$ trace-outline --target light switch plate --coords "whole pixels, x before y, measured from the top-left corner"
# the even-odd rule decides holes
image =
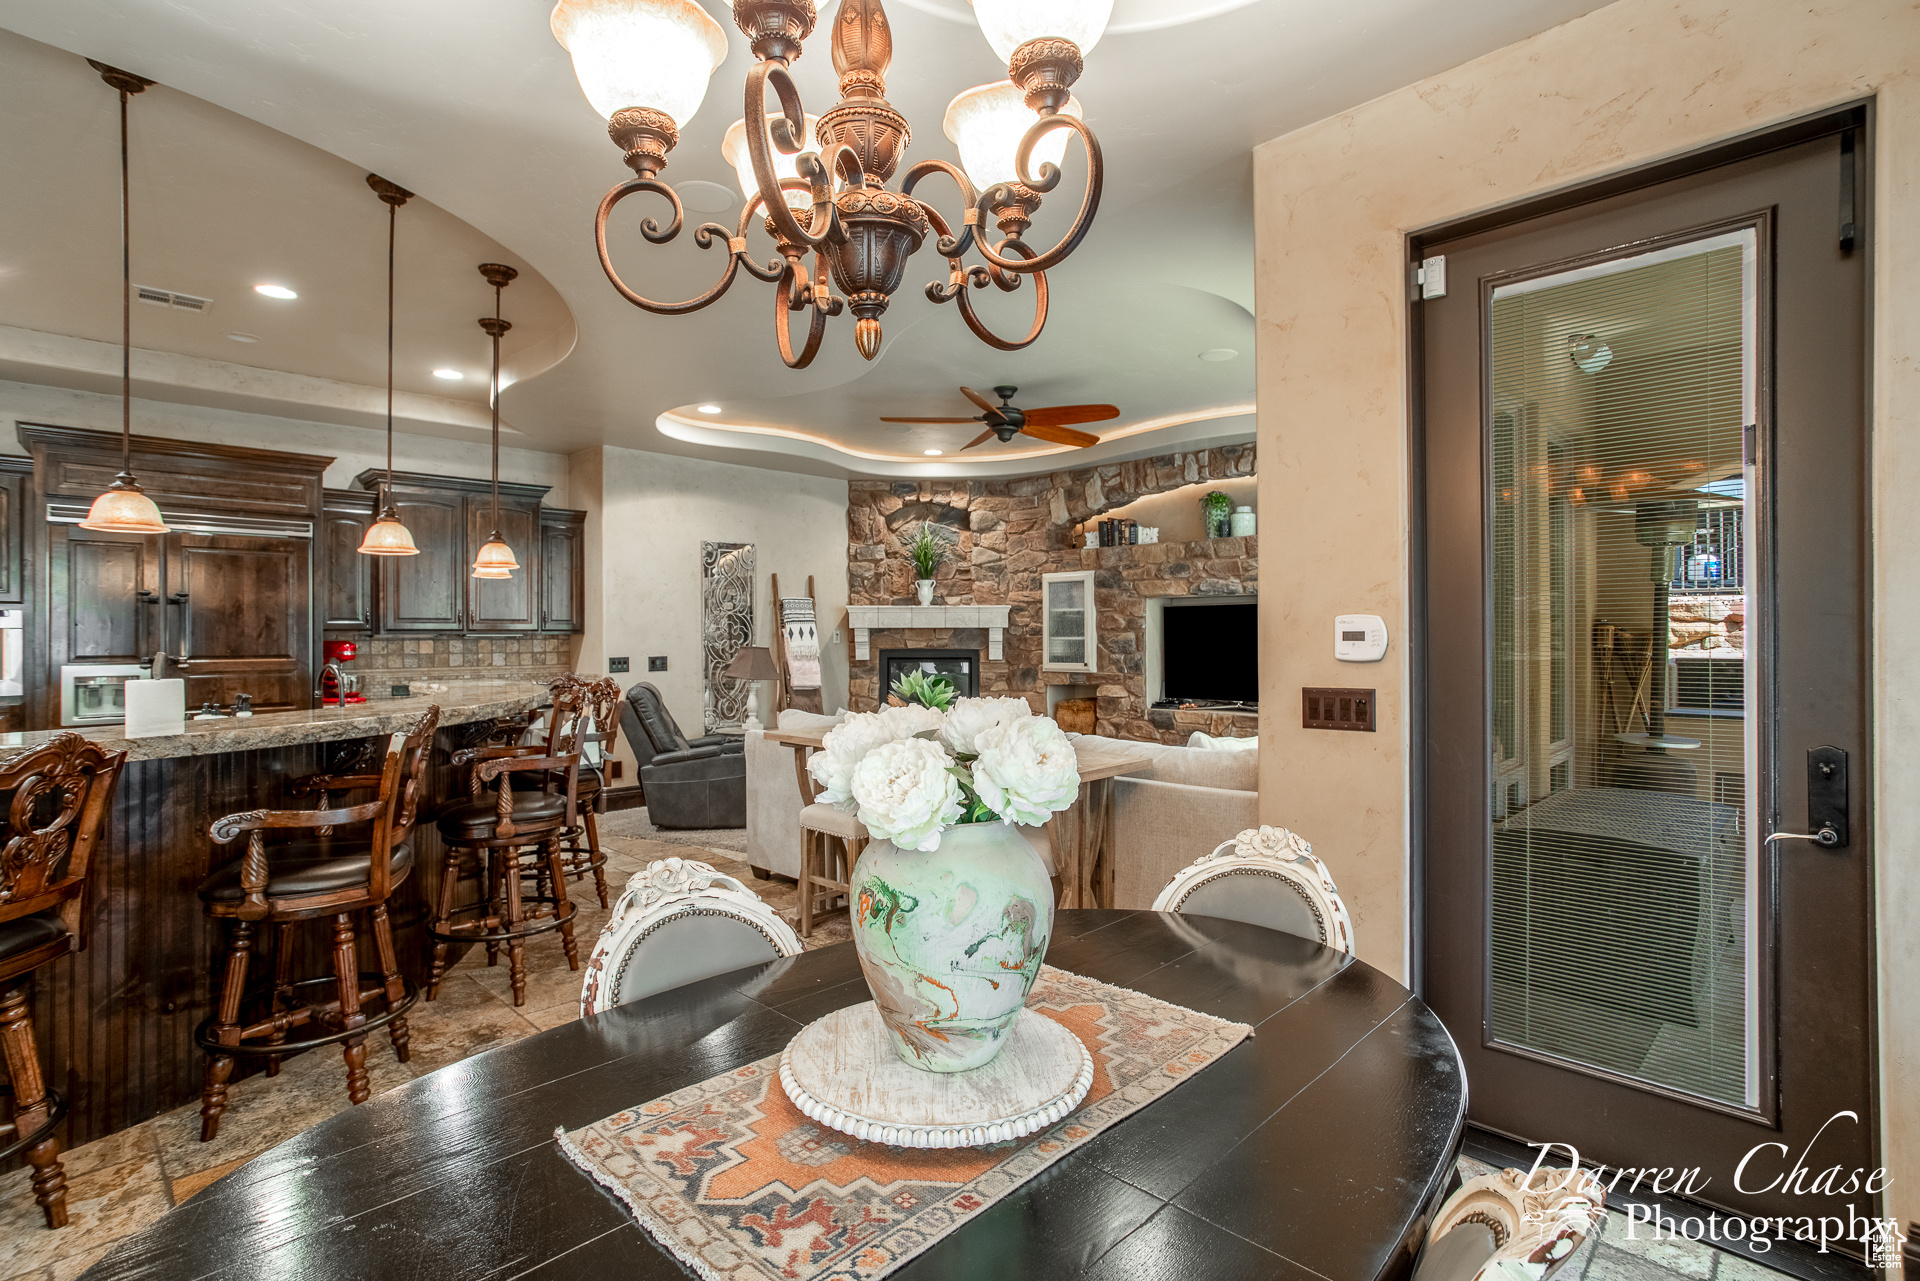
[[[624,656],[620,657],[608,657],[608,671],[611,674],[630,672],[630,657]]]
[[[663,672],[668,670],[668,656],[649,656],[648,661],[648,672]]]

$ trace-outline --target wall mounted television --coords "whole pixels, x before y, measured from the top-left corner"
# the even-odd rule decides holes
[[[1178,702],[1221,702],[1258,704],[1259,686],[1257,604],[1250,599],[1243,602],[1178,604],[1167,600],[1161,626],[1163,698]]]

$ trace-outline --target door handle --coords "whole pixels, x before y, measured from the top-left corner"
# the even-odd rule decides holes
[[[1809,750],[1807,754],[1807,832],[1775,832],[1767,836],[1763,844],[1781,839],[1808,840],[1830,850],[1850,845],[1848,758],[1846,751],[1835,746],[1821,746]]]
[[[1842,842],[1841,834],[1830,824],[1813,833],[1775,832],[1767,836],[1763,843],[1768,843],[1782,839],[1811,841],[1828,848],[1838,847]]]

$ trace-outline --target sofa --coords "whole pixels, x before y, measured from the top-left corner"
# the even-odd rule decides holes
[[[1174,873],[1245,828],[1258,825],[1258,753],[1211,750],[1083,736],[1152,759],[1150,769],[1114,781],[1114,810],[1116,859],[1115,894],[1117,907],[1147,909]],[[792,748],[766,741],[764,732],[752,731],[746,737],[747,807],[747,861],[756,873],[797,878],[799,870],[799,815],[802,805],[794,773]],[[831,728],[840,718],[789,709],[778,716],[780,729],[805,731]],[[1022,830],[1052,870],[1050,842],[1043,828]]]

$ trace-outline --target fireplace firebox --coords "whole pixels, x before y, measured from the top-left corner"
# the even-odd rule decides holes
[[[879,700],[883,705],[896,680],[910,672],[917,671],[946,676],[963,697],[978,697],[980,656],[979,650],[957,649],[892,649],[879,651],[877,667],[881,682]]]

